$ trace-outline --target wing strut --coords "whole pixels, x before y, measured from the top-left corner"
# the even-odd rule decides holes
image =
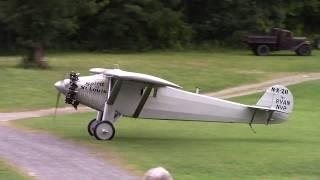
[[[145,103],[147,100],[150,94],[152,89],[152,85],[149,84],[144,92],[140,101],[133,115],[134,118],[137,118],[142,110],[144,105],[145,105]]]
[[[257,109],[254,109],[253,115],[249,123],[249,125],[253,133],[256,134],[256,131],[253,129],[252,124],[256,113]]]
[[[107,96],[107,100],[105,103],[102,117],[102,121],[106,121],[107,119],[107,114],[108,106],[107,102],[109,100],[111,92],[111,77],[108,77],[108,89]]]
[[[268,112],[268,119],[267,117],[266,125],[269,125],[269,123],[271,120],[273,114],[275,110],[269,109],[264,110],[267,112]],[[255,133],[257,132],[253,129],[252,124],[254,120],[256,113],[257,110],[260,110],[255,108],[253,112],[252,118],[251,119],[249,123],[249,125],[253,132]]]
[[[109,105],[113,105],[116,99],[116,98],[120,91],[122,84],[123,81],[119,79],[118,79],[115,84],[114,87],[113,87],[109,97],[107,101],[108,106]]]
[[[266,124],[267,125],[269,125],[269,123],[271,119],[274,112],[275,111],[270,111]]]

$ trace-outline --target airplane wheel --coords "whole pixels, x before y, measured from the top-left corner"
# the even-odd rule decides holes
[[[255,54],[259,56],[266,56],[270,54],[270,47],[267,45],[261,45],[257,46],[257,47],[255,51]]]
[[[108,121],[102,121],[98,123],[95,127],[94,131],[94,135],[97,140],[110,140],[114,137],[115,133],[115,131],[114,127],[112,123]]]
[[[92,119],[89,123],[87,128],[88,130],[89,135],[92,136],[94,135],[94,131],[95,127],[98,123],[99,122],[95,120],[97,119]]]

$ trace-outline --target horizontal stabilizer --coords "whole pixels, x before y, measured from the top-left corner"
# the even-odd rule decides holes
[[[272,108],[265,107],[259,106],[247,106],[250,108],[259,110],[268,111],[274,111],[283,112],[283,111]]]

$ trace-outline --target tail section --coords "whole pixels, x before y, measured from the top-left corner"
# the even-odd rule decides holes
[[[254,124],[276,124],[281,123],[288,119],[289,113],[291,113],[294,105],[292,93],[289,90],[289,89],[281,85],[274,85],[266,90],[266,91],[256,104],[256,106],[248,106],[253,109],[253,113],[251,121],[250,120],[249,125]]]
[[[263,96],[260,98],[256,105],[256,106],[260,107],[269,108],[276,111],[288,114],[291,113],[292,110],[294,105],[293,96],[289,89],[284,86],[280,85],[275,85],[267,89]]]

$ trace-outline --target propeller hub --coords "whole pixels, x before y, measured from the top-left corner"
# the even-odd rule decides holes
[[[54,84],[55,88],[61,93],[65,94],[66,90],[66,84],[70,83],[65,81],[70,81],[66,79],[67,80],[62,80],[58,81]]]

